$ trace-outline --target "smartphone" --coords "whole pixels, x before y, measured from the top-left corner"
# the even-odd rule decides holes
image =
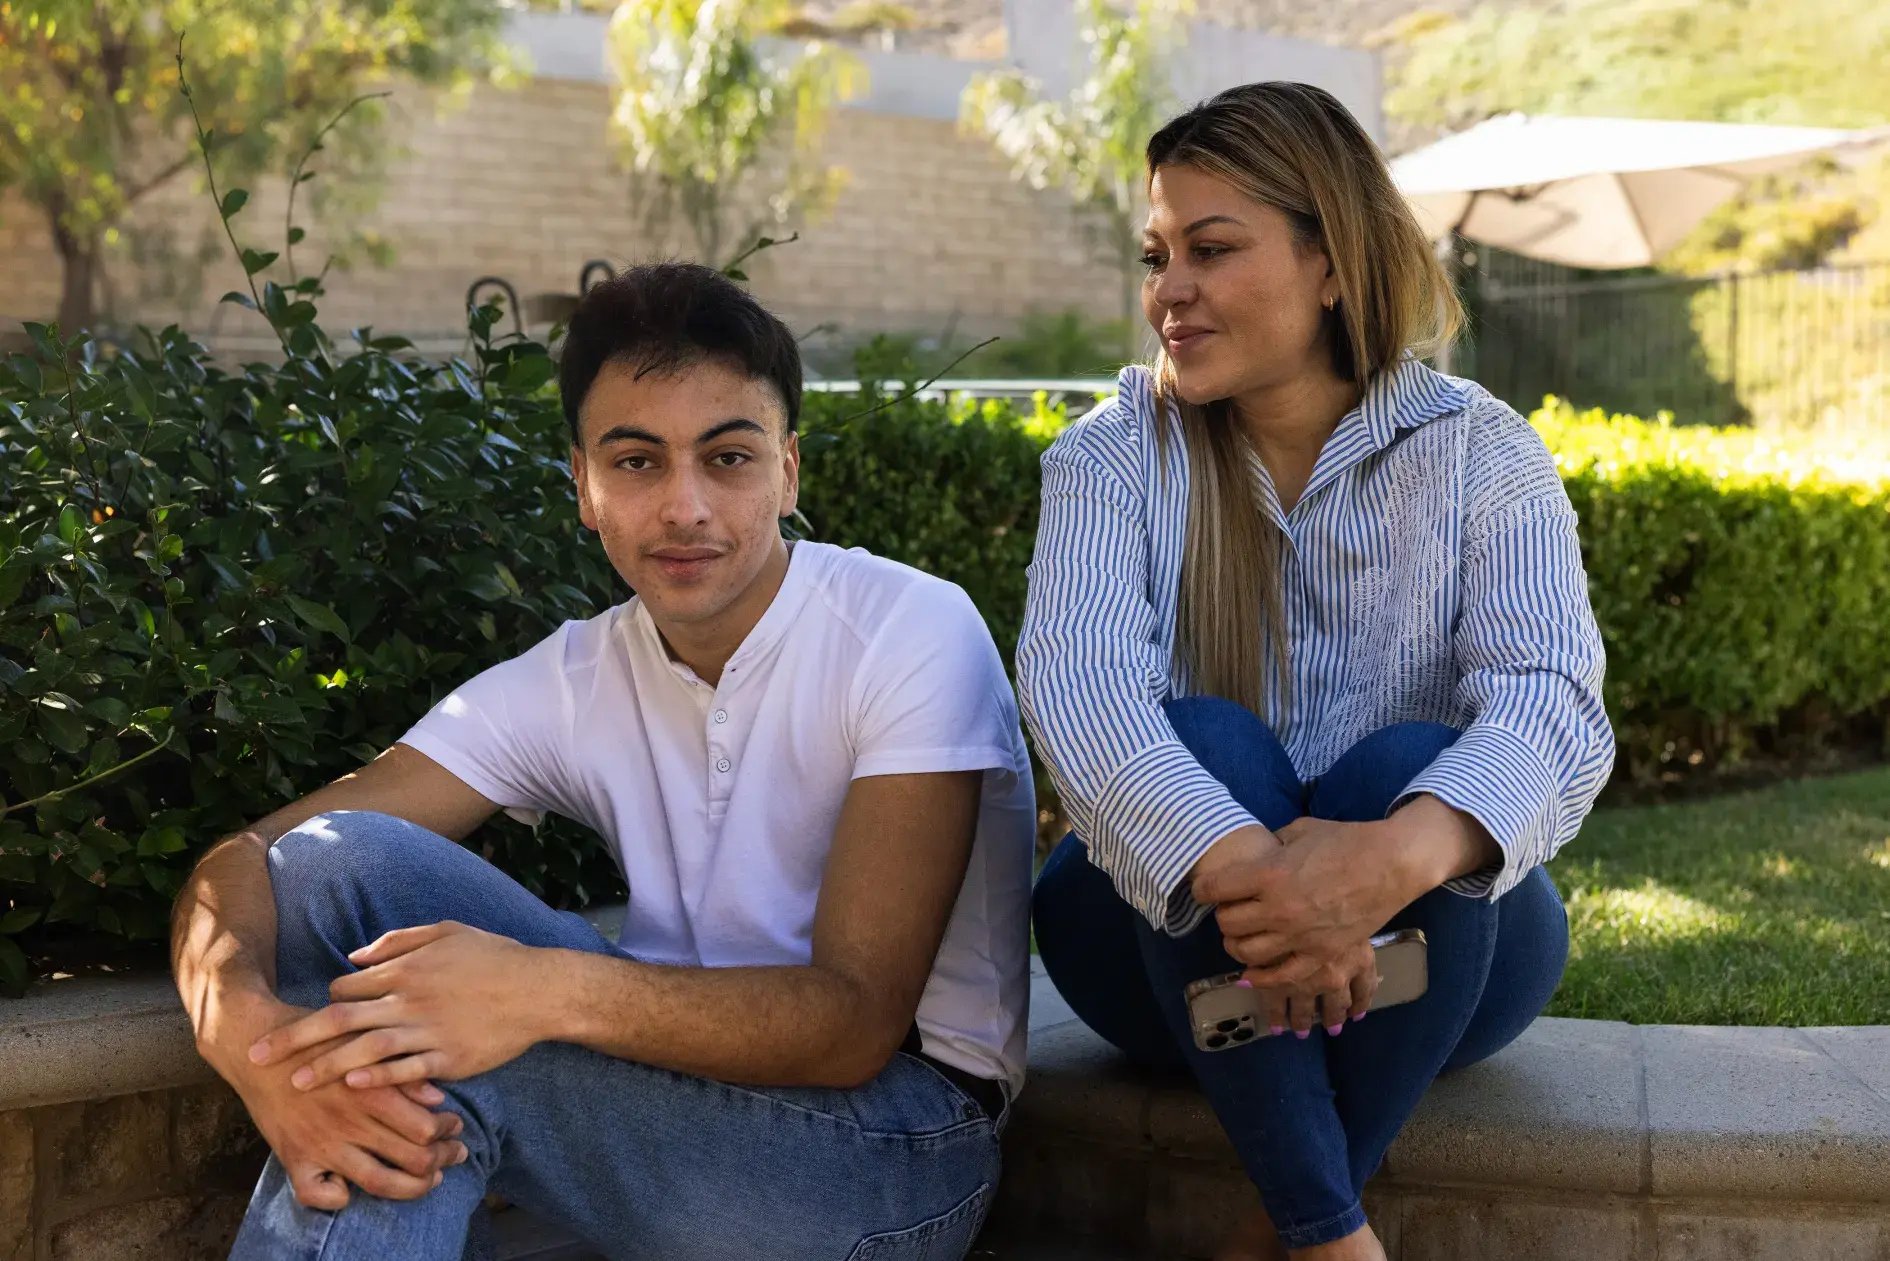
[[[1262,1022],[1258,991],[1235,985],[1243,974],[1237,971],[1198,980],[1187,986],[1185,992],[1195,1044],[1202,1051],[1223,1051],[1272,1034]],[[1371,939],[1380,980],[1369,1009],[1375,1010],[1408,1002],[1420,997],[1427,989],[1427,943],[1421,929],[1405,929],[1379,934]]]

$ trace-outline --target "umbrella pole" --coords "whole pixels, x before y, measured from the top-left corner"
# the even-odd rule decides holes
[[[1461,230],[1472,213],[1481,194],[1480,190],[1472,192],[1457,220],[1437,242],[1435,249],[1449,293],[1456,294],[1460,273],[1460,253],[1458,247]],[[1452,373],[1455,356],[1455,347],[1453,339],[1441,343],[1434,358],[1437,371],[1447,374]]]
[[[1436,254],[1449,290],[1454,293],[1457,287],[1459,266],[1458,252],[1455,245],[1455,230],[1441,237],[1436,247]],[[1452,373],[1455,354],[1454,339],[1441,342],[1434,358],[1437,371],[1447,374]]]

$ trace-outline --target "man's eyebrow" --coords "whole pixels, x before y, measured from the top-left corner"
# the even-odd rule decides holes
[[[765,435],[768,431],[761,425],[753,420],[738,417],[721,422],[703,433],[696,439],[695,445],[699,447],[706,445],[731,432],[741,431],[745,432],[750,431]]]
[[[598,445],[628,441],[641,442],[661,448],[669,446],[666,439],[647,430],[628,424],[620,424],[607,430],[596,440]],[[766,435],[767,431],[761,424],[747,418],[737,417],[720,422],[702,433],[693,443],[698,447],[705,446],[731,432],[753,432]]]
[[[661,447],[667,446],[666,440],[659,436],[646,430],[630,425],[617,425],[607,430],[596,439],[597,446],[622,441],[638,441]]]

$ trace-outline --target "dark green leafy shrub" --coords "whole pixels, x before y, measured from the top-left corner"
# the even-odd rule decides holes
[[[372,757],[455,683],[608,603],[615,581],[596,541],[577,524],[551,362],[542,345],[490,343],[488,308],[471,359],[431,365],[403,356],[404,341],[363,334],[359,351],[341,358],[320,337],[281,364],[222,368],[174,327],[116,358],[34,327],[35,351],[0,364],[0,853],[0,970],[17,986],[23,965],[9,937],[70,925],[143,940],[162,935],[168,902],[206,844]],[[518,828],[494,832],[492,855],[530,887],[577,901],[616,881],[613,862],[575,827],[530,837]],[[264,301],[300,320],[293,301],[271,284]]]

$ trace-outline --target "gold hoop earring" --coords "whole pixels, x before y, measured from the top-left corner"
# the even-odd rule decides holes
[[[1329,297],[1324,300],[1323,305],[1324,309],[1328,312],[1332,312],[1335,308],[1337,300],[1336,297]]]

